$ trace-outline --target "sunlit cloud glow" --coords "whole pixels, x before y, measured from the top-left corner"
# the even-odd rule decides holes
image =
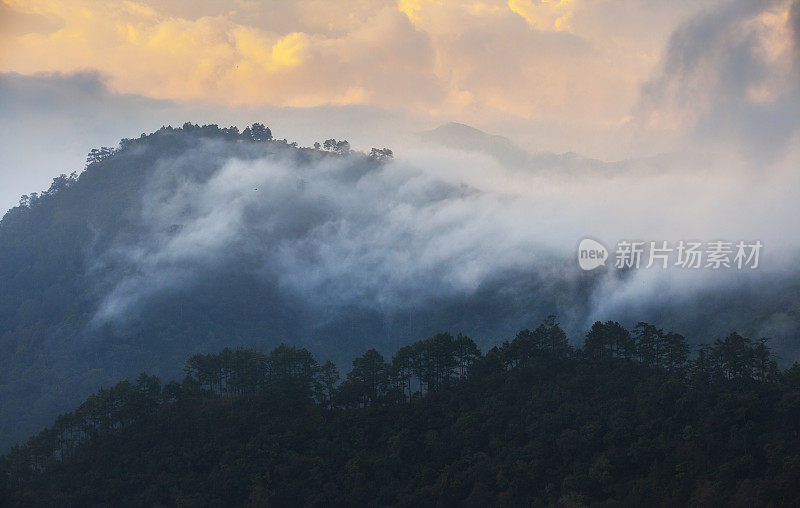
[[[597,6],[582,0],[495,0],[460,2],[440,0],[346,1],[333,10],[328,3],[310,0],[295,2],[145,2],[106,0],[77,0],[69,3],[50,0],[6,0],[3,9],[19,16],[38,16],[52,21],[3,33],[0,70],[28,74],[45,71],[71,72],[95,68],[107,77],[112,90],[162,99],[199,101],[226,106],[255,105],[304,106],[366,104],[399,109],[417,114],[477,121],[497,115],[531,119],[617,124],[630,113],[638,95],[638,85],[657,62],[641,53],[654,53],[665,41],[641,40],[632,22],[612,33],[596,15]],[[778,33],[765,50],[779,52],[785,36]],[[754,88],[752,97],[766,97],[766,92]],[[779,17],[765,23],[781,24]]]

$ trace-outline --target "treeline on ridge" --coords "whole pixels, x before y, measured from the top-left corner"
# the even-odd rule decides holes
[[[240,348],[192,356],[186,361],[184,381],[165,383],[145,374],[101,391],[0,460],[4,489],[15,499],[44,499],[80,478],[100,461],[143,453],[160,463],[184,448],[170,439],[195,443],[205,432],[230,442],[224,450],[198,452],[206,462],[224,451],[247,478],[246,485],[215,490],[193,473],[197,498],[175,496],[176,485],[188,485],[182,475],[158,479],[171,487],[137,497],[139,502],[206,504],[206,495],[225,502],[268,501],[279,504],[326,502],[350,503],[373,502],[380,495],[390,504],[420,496],[452,496],[460,503],[524,503],[537,498],[539,503],[581,504],[599,501],[655,502],[665,484],[676,490],[664,499],[682,503],[720,496],[750,496],[753,488],[780,504],[800,488],[800,452],[796,421],[787,421],[784,413],[800,415],[800,364],[779,372],[765,339],[754,341],[735,333],[700,348],[691,359],[685,338],[643,322],[630,331],[616,322],[594,323],[580,348],[573,348],[552,315],[534,330],[525,330],[483,355],[468,336],[441,333],[399,349],[389,361],[373,348],[356,358],[343,380],[333,362],[318,363],[309,351],[282,344],[268,353]],[[311,459],[319,488],[350,472],[336,469],[357,459],[403,481],[378,485],[370,480],[356,490],[310,491],[301,471],[289,472],[271,458],[233,460],[263,429],[278,448],[268,453]],[[393,440],[408,439],[409,418],[428,433],[464,433],[476,442],[429,443],[425,446],[446,446],[442,456],[414,455],[409,464],[386,466],[401,457],[390,456]],[[452,460],[477,450],[491,455],[468,459],[486,461],[483,480],[454,470]],[[90,491],[96,502],[111,494],[96,484]],[[514,463],[527,463],[532,470],[515,469]],[[454,474],[463,485],[453,493]],[[299,434],[285,443],[282,432]],[[700,476],[685,483],[691,471]],[[232,424],[242,435],[225,430]],[[73,501],[87,492],[75,490]],[[306,439],[318,444],[299,444]]]
[[[290,148],[314,151],[343,156],[360,153],[353,150],[347,140],[328,139],[321,143],[316,141],[312,147],[299,147],[298,142],[290,142],[286,139],[275,140],[270,128],[261,123],[256,122],[241,131],[236,126],[220,127],[216,124],[199,125],[187,122],[180,127],[164,126],[150,134],[142,133],[139,138],[123,138],[117,147],[106,147],[94,148],[89,151],[86,158],[86,167],[99,163],[119,153],[150,142],[159,137],[177,133],[209,139],[219,139],[229,141],[256,143],[275,142]],[[41,200],[73,185],[78,179],[78,172],[74,171],[68,175],[62,174],[53,179],[50,187],[40,193],[34,192],[21,196],[18,208],[29,208],[38,204]],[[368,154],[361,154],[373,161],[382,162],[393,159],[394,155],[392,149],[372,147]]]

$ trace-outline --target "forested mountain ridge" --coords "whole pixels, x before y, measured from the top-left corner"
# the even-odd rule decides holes
[[[318,364],[308,350],[282,345],[267,354],[244,348],[188,358],[184,382],[162,384],[147,373],[92,396],[74,412],[63,415],[51,427],[0,459],[0,493],[13,505],[268,505],[273,506],[356,505],[583,506],[597,503],[631,505],[792,505],[800,494],[800,364],[779,372],[765,340],[753,341],[734,333],[702,348],[692,356],[684,338],[642,322],[631,332],[615,322],[594,323],[580,349],[571,348],[561,327],[550,318],[534,330],[526,330],[483,355],[469,337],[442,333],[399,349],[389,361],[373,349],[356,358],[342,383],[333,363]]]
[[[94,149],[88,155],[86,169],[79,175],[59,175],[47,191],[23,196],[20,205],[8,211],[0,222],[0,449],[4,449],[102,385],[129,374],[129,365],[140,365],[165,374],[185,357],[186,348],[201,347],[204,342],[224,344],[210,335],[215,327],[199,325],[207,336],[202,341],[175,333],[182,320],[209,319],[213,314],[195,308],[186,300],[180,301],[182,316],[176,306],[157,302],[138,322],[103,324],[95,319],[102,301],[125,276],[136,275],[137,267],[118,253],[149,233],[144,197],[165,189],[159,175],[173,175],[172,192],[185,180],[207,179],[231,157],[238,160],[273,159],[300,166],[331,158],[346,159],[363,172],[380,164],[392,151],[377,149],[367,155],[351,151],[346,141],[329,140],[314,148],[298,148],[295,143],[273,140],[269,128],[257,123],[241,132],[236,127],[199,126],[188,123],[178,129],[166,127],[137,139],[122,139],[119,147]],[[238,336],[247,343],[256,344],[252,330],[267,326],[258,316],[268,314],[269,324],[279,328],[280,313],[249,309],[231,295],[227,305],[239,308],[239,313],[217,308],[218,327],[246,314],[252,318]],[[263,298],[267,291],[235,272],[227,282],[242,296],[241,300]],[[171,330],[170,342],[162,342],[154,329]],[[180,224],[166,224],[164,234],[174,234]],[[213,304],[199,297],[193,301],[199,306]],[[184,327],[186,335],[195,335],[196,327]],[[141,339],[142,330],[148,330],[149,342]],[[225,304],[227,298],[220,293],[217,303]],[[279,305],[280,298],[274,295],[272,305]]]
[[[534,199],[514,198],[463,177],[460,164],[474,155],[393,158],[391,150],[374,148],[368,154],[352,150],[346,141],[331,139],[307,148],[273,137],[268,127],[257,123],[243,130],[189,124],[123,140],[118,147],[92,149],[83,173],[57,177],[48,191],[26,196],[0,220],[0,453],[37,431],[101,387],[146,371],[165,380],[180,379],[182,362],[191,355],[241,346],[268,352],[283,341],[343,366],[366,348],[386,353],[439,330],[469,330],[477,345],[486,351],[503,338],[553,312],[561,316],[573,345],[596,316],[632,324],[636,318],[680,330],[693,346],[734,330],[750,336],[768,335],[779,324],[773,346],[785,368],[797,357],[798,343],[790,325],[797,312],[797,279],[790,274],[749,274],[731,286],[712,286],[688,299],[656,292],[635,307],[603,308],[610,291],[632,274],[579,270],[571,253],[572,238],[556,247],[541,237],[557,209],[528,208]]]

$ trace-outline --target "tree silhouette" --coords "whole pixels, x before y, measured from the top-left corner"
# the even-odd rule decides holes
[[[361,356],[353,360],[353,367],[342,384],[341,389],[343,400],[353,405],[362,406],[374,405],[380,403],[387,391],[389,384],[388,374],[389,370],[383,356],[374,349],[370,349]]]
[[[374,160],[381,161],[385,161],[393,159],[393,153],[391,149],[385,148],[380,149],[376,148],[372,148],[369,155],[369,158]]]
[[[335,139],[329,139],[324,141],[322,146],[324,150],[336,153],[340,155],[347,155],[351,153],[350,143],[345,140],[339,141]]]
[[[340,379],[339,371],[334,363],[328,360],[320,367],[318,375],[318,394],[317,401],[327,407],[332,407],[334,403],[334,396],[336,392],[337,385]]]

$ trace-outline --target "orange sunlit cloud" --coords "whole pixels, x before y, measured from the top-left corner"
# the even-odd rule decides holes
[[[144,1],[94,0],[4,0],[3,9],[30,21],[0,35],[0,71],[26,73],[98,69],[115,91],[179,101],[199,101],[230,106],[265,105],[310,107],[322,105],[365,104],[438,117],[480,118],[495,115],[542,120],[617,125],[631,115],[642,82],[653,73],[673,25],[665,13],[658,22],[632,0],[616,11],[608,3],[585,0],[496,0],[474,1],[420,0],[347,0],[335,9],[320,0],[290,2]],[[752,88],[753,100],[768,100],[771,88]],[[775,41],[765,37],[765,51],[780,51],[781,34]],[[781,11],[762,22],[779,24]]]
[[[7,7],[18,12],[57,19],[61,26],[55,30],[3,36],[2,70],[29,73],[44,71],[71,71],[96,68],[108,77],[114,90],[176,100],[201,100],[232,105],[257,104],[313,106],[323,104],[365,103],[447,114],[470,108],[527,116],[556,116],[571,113],[563,108],[577,93],[589,99],[632,87],[626,78],[632,70],[622,69],[591,79],[595,87],[600,81],[606,90],[592,90],[583,73],[593,68],[597,74],[602,70],[590,43],[575,36],[561,40],[553,33],[565,30],[572,6],[567,0],[538,3],[531,0],[512,0],[508,2],[449,2],[430,0],[402,0],[398,3],[360,2],[361,21],[346,23],[332,19],[329,27],[347,26],[346,30],[323,31],[316,20],[318,3],[308,3],[306,11],[301,4],[292,14],[295,26],[276,31],[244,22],[239,3],[199,17],[162,12],[157,5],[123,1],[80,1],[73,2],[8,0]],[[332,11],[330,18],[358,18],[353,13]],[[591,114],[615,115],[615,110],[599,111],[595,101]],[[572,68],[579,62],[582,72]]]

